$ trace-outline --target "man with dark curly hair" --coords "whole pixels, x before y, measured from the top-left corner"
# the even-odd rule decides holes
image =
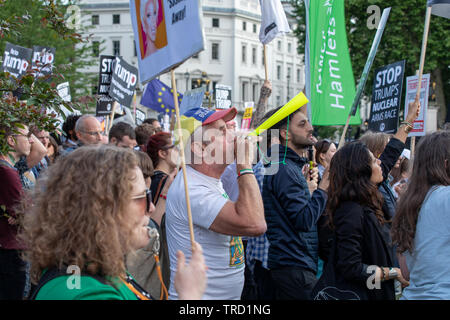
[[[75,125],[77,121],[81,116],[82,115],[77,115],[73,114],[68,116],[62,126],[62,129],[65,135],[66,139],[62,145],[63,149],[65,150],[69,148],[73,148],[76,147],[77,143],[76,143],[78,139],[75,133]]]
[[[133,149],[137,144],[136,139],[136,135],[133,127],[129,124],[125,122],[118,122],[112,126],[109,132],[109,143],[119,147],[129,148]]]

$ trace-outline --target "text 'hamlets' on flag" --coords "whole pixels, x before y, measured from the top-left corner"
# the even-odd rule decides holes
[[[344,7],[344,1],[324,0],[305,0],[307,29],[307,33],[305,50],[306,80],[306,95],[310,100],[310,104],[307,109],[312,125],[345,125],[355,96],[355,83],[349,54],[345,24]],[[350,124],[360,124],[361,120],[359,114],[350,118]]]

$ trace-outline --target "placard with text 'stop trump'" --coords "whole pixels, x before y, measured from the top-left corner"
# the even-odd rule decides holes
[[[141,83],[145,83],[175,67],[204,49],[204,38],[200,18],[200,9],[198,0],[130,0],[130,11],[136,46],[136,51],[139,64],[139,76]]]

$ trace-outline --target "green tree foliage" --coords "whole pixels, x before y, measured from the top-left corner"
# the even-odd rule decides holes
[[[37,45],[56,48],[55,60],[54,65],[64,65],[64,70],[61,70],[64,79],[60,79],[59,82],[69,81],[72,97],[82,99],[86,96],[92,95],[92,85],[95,81],[92,75],[82,72],[83,68],[97,63],[99,59],[92,57],[92,43],[82,38],[81,33],[86,34],[87,30],[81,29],[81,25],[76,29],[66,23],[71,17],[71,13],[68,9],[70,5],[75,5],[80,1],[70,0],[56,0],[52,1],[36,0],[0,0],[2,4],[0,11],[0,21],[5,21],[14,22],[8,33],[0,38],[0,51],[2,54],[7,42],[29,48]],[[21,23],[16,21],[11,17],[25,17],[28,18]]]
[[[34,45],[56,47],[56,53],[53,74],[38,78],[33,77],[33,71],[30,67],[22,78],[17,79],[6,72],[0,72],[0,154],[7,154],[11,148],[6,144],[5,133],[15,133],[23,125],[34,125],[41,129],[45,129],[51,132],[55,131],[58,124],[56,119],[56,115],[47,111],[52,109],[62,116],[61,105],[70,110],[76,109],[80,110],[84,107],[78,103],[64,102],[58,94],[55,86],[59,83],[69,81],[74,92],[81,92],[89,90],[89,84],[83,82],[82,78],[76,70],[85,63],[82,59],[85,48],[82,46],[84,39],[73,29],[67,27],[64,14],[66,5],[62,5],[61,1],[55,0],[42,1],[36,0],[0,0],[0,48],[3,53],[6,41],[30,48]],[[19,89],[21,93],[19,97],[14,97],[12,92]],[[70,1],[65,1],[70,5]]]
[[[356,81],[358,81],[365,65],[376,31],[368,27],[368,19],[370,24],[373,12],[367,12],[368,7],[372,5],[379,6],[381,15],[384,8],[391,7],[391,12],[368,79],[364,93],[370,97],[373,83],[374,69],[401,60],[406,60],[405,76],[414,75],[419,67],[426,8],[426,0],[345,0],[346,24],[348,43],[353,72]],[[430,73],[433,80],[441,84],[441,110],[445,105],[445,100],[450,102],[450,40],[450,20],[432,14],[424,68],[424,73]],[[298,53],[304,53],[306,36],[305,29],[305,8],[302,0],[292,0],[298,25],[295,32],[299,39]]]

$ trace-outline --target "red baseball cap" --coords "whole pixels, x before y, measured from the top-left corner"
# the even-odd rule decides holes
[[[237,114],[237,108],[233,107],[228,109],[217,110],[205,120],[202,124],[202,125],[206,125],[211,123],[220,119],[222,119],[226,122],[230,121],[230,120],[234,119]]]

